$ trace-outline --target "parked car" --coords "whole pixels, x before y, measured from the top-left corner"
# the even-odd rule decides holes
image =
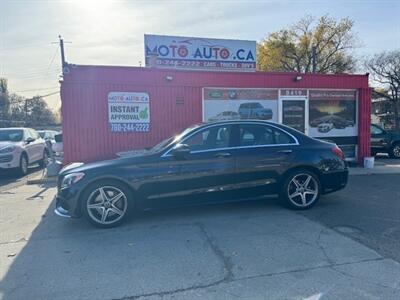
[[[249,103],[244,103],[240,104],[238,112],[241,118],[244,119],[255,119],[268,120],[272,119],[273,115],[273,114],[272,110],[268,108],[264,108],[259,102],[247,102]]]
[[[333,129],[334,127],[335,126],[331,123],[320,123],[318,126],[318,131],[322,133],[326,133]]]
[[[62,161],[63,159],[63,134],[61,133],[59,133],[54,136],[54,144],[52,144],[52,149],[57,160]]]
[[[294,209],[307,209],[316,204],[321,194],[332,192],[344,188],[347,182],[348,172],[342,151],[337,145],[314,139],[284,125],[264,121],[239,120],[212,123],[192,126],[177,136],[169,138],[143,153],[117,159],[84,164],[77,163],[64,167],[59,174],[55,213],[62,216],[84,217],[93,224],[100,227],[110,227],[118,225],[125,220],[131,211],[152,209],[164,207],[235,201],[279,194],[282,201],[287,207]]]
[[[60,133],[59,132],[52,130],[39,130],[37,131],[41,138],[45,140],[47,148],[48,148],[49,152],[50,153],[54,153],[53,146],[56,142],[55,141],[55,136]]]
[[[336,129],[343,129],[347,127],[351,127],[354,126],[354,122],[352,120],[348,120],[342,117],[335,115],[328,115],[313,120],[311,121],[310,122],[311,127],[318,127],[319,125],[323,123],[327,124],[328,123],[332,124],[332,127]]]
[[[47,165],[48,155],[47,149],[44,141],[35,130],[28,128],[2,128],[0,131],[0,169],[17,169],[20,175],[25,175],[28,170],[28,165],[35,163],[39,163],[43,167]]]
[[[50,140],[52,144],[55,142],[54,138],[56,137],[54,136],[60,133],[58,131],[50,130],[39,130],[36,132],[38,132],[41,138],[47,141],[48,140]]]
[[[375,124],[371,124],[371,154],[374,155],[378,153],[388,153],[390,157],[395,158],[400,158],[400,132],[393,130],[386,130],[379,126]]]
[[[220,113],[215,116],[209,118],[208,121],[211,122],[227,120],[233,120],[240,119],[240,115],[236,112],[232,111],[225,111]]]

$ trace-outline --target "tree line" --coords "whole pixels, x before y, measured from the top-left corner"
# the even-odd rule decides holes
[[[308,16],[300,20],[287,28],[268,34],[266,38],[257,44],[257,66],[260,71],[290,71],[302,73],[343,73],[366,72],[370,73],[370,81],[373,88],[373,97],[387,99],[391,104],[394,115],[394,126],[400,130],[399,108],[400,96],[400,49],[378,53],[369,57],[359,58],[354,54],[354,50],[362,46],[353,30],[354,22],[348,18],[337,20],[327,15],[319,18]]]
[[[59,123],[59,116],[50,109],[42,96],[37,96],[30,98],[26,98],[14,93],[10,93],[8,89],[7,80],[4,78],[0,78],[0,127],[18,127],[16,126],[33,127],[54,125]]]

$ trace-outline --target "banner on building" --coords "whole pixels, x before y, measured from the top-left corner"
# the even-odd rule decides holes
[[[199,38],[155,35],[145,35],[144,38],[146,66],[164,68],[199,70],[228,71],[256,71],[256,42],[252,41],[221,39]]]
[[[148,132],[150,127],[150,118],[149,95],[143,92],[110,92],[108,95],[108,120],[111,132]]]
[[[279,94],[278,90],[272,89],[246,89],[224,88],[204,88],[203,93],[203,122],[212,122],[224,120],[249,119],[269,120],[277,122],[278,120],[278,100]]]

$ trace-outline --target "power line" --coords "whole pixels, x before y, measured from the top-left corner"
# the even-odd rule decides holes
[[[44,78],[46,78],[49,72],[50,68],[51,67],[58,52],[58,48],[60,47],[57,47],[55,52],[54,53],[53,57],[52,57],[47,69],[46,73],[43,77],[40,83],[38,90],[40,90],[42,86]]]
[[[50,87],[37,89],[33,89],[23,90],[17,91],[13,91],[13,93],[19,93],[28,92],[40,90],[47,90],[57,88],[59,88],[59,86],[54,86]]]

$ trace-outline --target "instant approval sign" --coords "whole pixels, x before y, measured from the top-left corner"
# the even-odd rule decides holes
[[[150,125],[150,118],[149,95],[144,92],[110,92],[108,95],[108,120],[111,132],[148,132]]]
[[[145,50],[146,66],[180,69],[224,71],[228,70],[241,71],[256,71],[256,41],[201,38],[169,36],[153,35],[145,35]],[[155,66],[151,62],[154,57]]]

